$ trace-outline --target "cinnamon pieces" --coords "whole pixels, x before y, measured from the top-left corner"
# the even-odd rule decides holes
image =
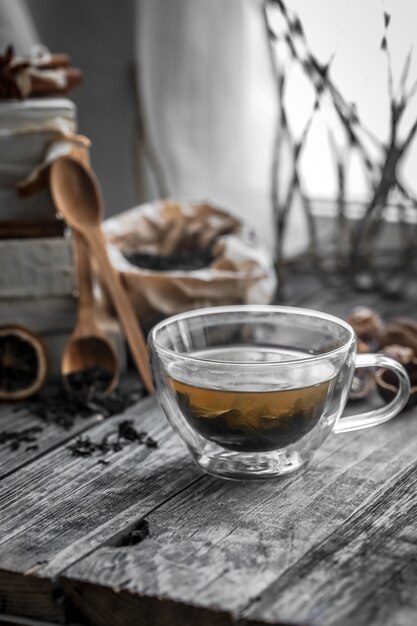
[[[65,94],[80,83],[82,79],[82,72],[77,68],[71,66],[71,58],[65,54],[52,54],[47,51],[27,58],[22,58],[15,55],[13,47],[9,45],[4,52],[0,54],[0,99],[23,99],[35,96],[49,96]]]

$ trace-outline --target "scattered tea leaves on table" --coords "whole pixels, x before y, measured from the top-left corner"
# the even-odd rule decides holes
[[[87,391],[83,389],[77,391],[68,389],[61,383],[43,389],[41,393],[24,402],[16,405],[15,411],[27,410],[29,414],[40,419],[44,424],[52,424],[64,429],[69,430],[73,427],[77,419],[90,417],[96,415],[106,418],[122,413],[145,394],[142,386],[139,382],[135,384],[121,384],[117,389],[107,396],[94,388],[89,387]],[[0,431],[0,444],[8,444],[13,451],[17,450],[22,443],[34,444],[27,447],[27,451],[33,450],[43,429],[40,425],[18,431]],[[145,444],[152,448],[151,441]]]
[[[73,456],[84,457],[92,456],[97,453],[103,455],[112,452],[118,452],[128,445],[134,442],[140,445],[144,445],[149,448],[154,448],[158,447],[158,443],[145,432],[136,430],[132,420],[125,420],[118,425],[118,429],[112,433],[105,435],[100,441],[96,442],[92,441],[89,435],[81,435],[72,443],[68,447]],[[110,461],[102,459],[98,459],[100,463],[107,465]]]
[[[4,431],[0,432],[0,444],[9,444],[11,450],[15,451],[20,448],[22,443],[27,443],[32,444],[37,441],[37,438],[39,434],[43,429],[37,426],[33,426],[20,431]],[[27,450],[33,449],[36,446],[32,445],[28,445],[26,449]]]
[[[62,385],[44,391],[25,405],[29,412],[48,423],[53,423],[68,429],[72,427],[76,419],[80,417],[89,417],[94,414],[98,414],[104,417],[109,417],[115,414],[119,414],[143,396],[143,388],[138,386],[134,388],[125,389],[121,386],[108,396],[104,396],[102,393],[90,388],[89,392],[72,390],[68,390]]]

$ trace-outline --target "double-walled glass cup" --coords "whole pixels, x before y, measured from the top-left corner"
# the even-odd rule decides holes
[[[169,422],[185,443],[198,464],[207,472],[225,478],[245,479],[275,477],[294,471],[307,463],[328,435],[378,425],[392,418],[404,407],[409,395],[409,381],[406,371],[399,363],[381,354],[357,355],[355,333],[345,321],[318,311],[280,306],[259,306],[242,305],[195,310],[169,318],[155,326],[149,337],[150,357],[158,399]],[[397,396],[385,407],[342,418],[356,367],[389,368],[397,374],[399,384]]]

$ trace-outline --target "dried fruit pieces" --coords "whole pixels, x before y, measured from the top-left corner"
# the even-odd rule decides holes
[[[14,401],[25,399],[36,393],[44,384],[47,373],[47,356],[45,347],[42,341],[35,333],[21,326],[15,325],[0,326],[0,400]]]
[[[357,334],[358,342],[358,353],[380,351],[401,363],[405,368],[409,376],[411,385],[410,397],[405,409],[409,409],[417,403],[417,321],[407,317],[398,317],[385,322],[375,310],[367,307],[359,307],[354,309],[347,319]],[[396,395],[398,387],[398,380],[394,373],[385,369],[380,369],[373,374],[368,370],[364,370],[365,374],[359,371],[355,377],[355,384],[351,395],[351,399],[365,398],[375,386],[382,398],[389,402]]]

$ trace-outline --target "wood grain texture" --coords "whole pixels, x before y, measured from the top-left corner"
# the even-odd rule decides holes
[[[99,439],[128,416],[160,442],[160,449],[150,450],[133,444],[110,456],[110,466],[97,465],[97,458],[74,459],[63,444],[3,479],[0,494],[0,611],[60,622],[70,619],[75,605],[88,623],[100,626],[205,626],[279,624],[305,626],[414,626],[417,622],[417,528],[417,411],[406,413],[377,428],[329,437],[308,468],[281,480],[254,484],[226,482],[201,474],[176,436],[171,431],[152,399],[146,399],[122,415],[94,426],[89,432],[93,439]],[[417,286],[411,286],[407,299],[385,301],[379,296],[318,289],[317,281],[304,274],[295,280],[289,302],[343,316],[359,303],[377,307],[385,316],[415,314],[417,307]],[[131,534],[145,516],[151,533],[135,545],[130,545]]]
[[[200,607],[203,621],[207,610],[214,610],[213,623],[229,623],[238,618],[250,623],[344,624],[345,614],[334,607],[335,581],[340,582],[340,599],[352,613],[351,623],[376,624],[370,612],[363,621],[358,621],[362,596],[378,589],[381,582],[378,567],[360,583],[367,566],[366,554],[355,542],[359,533],[363,545],[378,552],[378,559],[389,571],[393,562],[380,551],[387,533],[402,541],[396,534],[402,527],[402,520],[410,520],[417,503],[410,495],[415,491],[415,478],[410,482],[417,465],[417,421],[406,415],[377,429],[331,437],[319,452],[309,469],[278,482],[257,484],[234,484],[207,477],[168,501],[148,516],[152,535],[136,547],[117,549],[103,547],[65,572],[61,585],[83,611],[84,584],[98,586],[100,593],[90,593],[87,614],[91,611],[100,626],[110,623],[99,607],[104,590],[109,602],[118,609],[112,616],[113,624],[147,623],[148,601],[159,599],[173,601],[173,624],[194,624],[195,610]],[[348,573],[343,555],[345,541],[349,551],[358,550]],[[341,552],[338,572],[332,568],[332,558],[338,559],[338,548]],[[194,608],[189,617],[183,614],[185,604]],[[404,585],[403,590],[412,595],[412,588]]]
[[[71,456],[70,450],[60,447],[3,480],[0,495],[0,604],[4,612],[51,620],[51,615],[56,576],[67,567],[103,544],[117,545],[134,529],[138,521],[171,496],[200,478],[201,474],[190,459],[185,449],[173,433],[156,407],[154,398],[149,398],[132,407],[123,415],[103,422],[88,432],[92,440],[99,440],[105,435],[114,431],[118,423],[127,418],[133,419],[138,429],[146,431],[159,442],[159,449],[150,449],[133,443],[119,452],[108,455],[109,465],[99,465],[97,457],[80,458]],[[21,584],[31,585],[32,597],[22,593]],[[67,614],[64,607],[59,616]],[[39,593],[39,603],[34,599]]]
[[[267,620],[278,614],[283,620],[295,615],[303,622],[314,625],[364,626],[373,623],[395,624],[400,612],[411,615],[417,604],[415,595],[417,534],[415,526],[417,503],[414,496],[417,485],[416,463],[412,462],[384,491],[373,494],[364,507],[357,511],[322,542],[311,550],[278,580],[269,587],[257,605],[250,611],[251,615],[260,615]],[[395,590],[399,578],[403,578],[402,597]],[[405,574],[406,570],[415,572],[408,580]],[[379,600],[385,595],[385,603]]]

